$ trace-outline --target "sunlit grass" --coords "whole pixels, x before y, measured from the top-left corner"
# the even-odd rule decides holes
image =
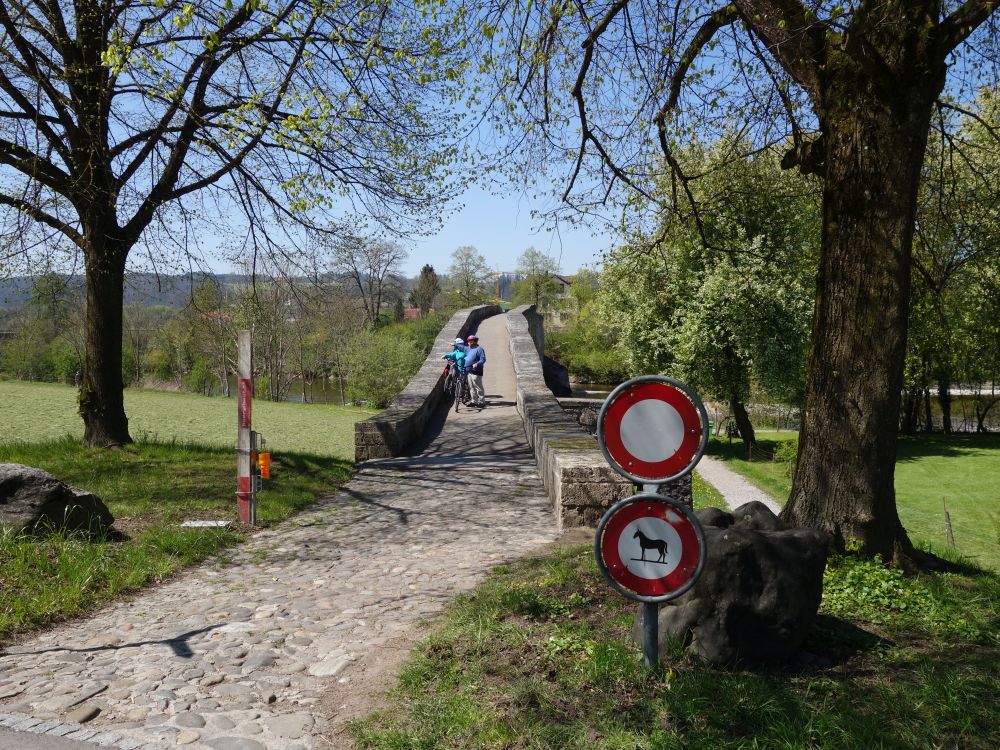
[[[231,450],[187,444],[140,443],[112,451],[84,448],[77,440],[65,438],[48,442],[0,444],[0,462],[20,463],[41,468],[69,483],[99,495],[117,520],[110,532],[92,536],[54,532],[29,535],[0,532],[0,639],[9,638],[13,633],[93,609],[109,599],[179,570],[246,538],[241,529],[180,528],[183,520],[235,520],[235,462]],[[273,524],[312,504],[317,494],[333,490],[350,475],[350,464],[340,459],[299,454],[279,454],[273,463],[272,476],[259,496],[258,519],[262,525]]]
[[[611,591],[597,571],[590,547],[559,551],[555,556],[498,567],[488,581],[453,605],[438,629],[413,654],[384,710],[351,726],[357,745],[368,750],[426,749],[639,750],[733,750],[775,748],[829,750],[887,748],[955,748],[987,750],[994,749],[1000,655],[994,625],[1000,603],[1000,579],[993,575],[933,574],[902,582],[903,593],[926,605],[883,618],[879,627],[866,622],[872,612],[886,610],[866,592],[886,571],[881,565],[841,582],[835,615],[825,609],[806,645],[815,662],[758,671],[710,668],[688,659],[679,644],[664,643],[667,659],[663,675],[656,677],[643,669],[640,650],[630,636],[636,605]],[[838,571],[850,571],[855,561],[837,561]]]
[[[947,435],[902,436],[898,441],[895,481],[897,508],[902,522],[914,542],[941,550],[947,545],[944,517],[944,505],[948,508],[958,554],[981,565],[1000,571],[1000,435],[955,434]],[[707,452],[769,494],[780,503],[785,503],[791,488],[790,464],[770,459],[782,443],[797,440],[797,433],[760,431],[752,460],[747,460],[742,441],[712,438]]]
[[[210,446],[234,447],[236,438],[236,403],[234,398],[208,397],[195,394],[125,389],[125,406],[132,438],[161,442],[178,441]],[[304,452],[353,460],[353,424],[375,414],[375,410],[319,404],[272,402],[256,400],[252,410],[254,428],[265,436],[272,452]],[[41,442],[69,435],[82,439],[83,423],[78,413],[77,390],[71,386],[13,381],[0,381],[0,443],[8,441]]]

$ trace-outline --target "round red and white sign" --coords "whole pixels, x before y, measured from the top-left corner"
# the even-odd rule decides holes
[[[665,601],[681,595],[692,586],[702,570],[705,554],[704,534],[699,521],[686,506],[662,496],[653,494],[640,494],[618,502],[607,511],[599,523],[595,539],[595,553],[599,567],[614,588],[627,597],[641,601]]]
[[[597,436],[602,450],[612,467],[627,477],[639,483],[653,483],[669,481],[680,477],[691,471],[703,454],[707,440],[707,414],[699,397],[683,384],[663,376],[643,376],[623,383],[609,395],[598,416]]]

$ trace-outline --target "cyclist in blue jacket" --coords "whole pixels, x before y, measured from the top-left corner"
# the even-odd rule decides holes
[[[465,364],[468,371],[468,380],[470,387],[472,400],[480,409],[486,406],[482,379],[486,357],[484,349],[479,345],[478,336],[473,334],[468,337],[469,348],[466,355]]]
[[[459,371],[464,373],[465,369],[465,360],[468,348],[460,337],[454,340],[454,347],[453,351],[446,354],[443,358],[452,362],[458,367]]]

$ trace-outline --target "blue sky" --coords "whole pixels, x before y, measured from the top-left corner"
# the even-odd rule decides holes
[[[410,256],[404,268],[406,275],[414,277],[425,263],[430,263],[440,273],[445,273],[451,262],[451,253],[459,246],[472,245],[483,255],[493,270],[515,271],[518,256],[530,246],[555,258],[563,273],[572,274],[584,265],[593,266],[599,262],[601,252],[613,246],[614,239],[580,225],[572,226],[561,224],[558,233],[544,228],[541,220],[532,216],[532,210],[544,210],[553,206],[552,199],[535,199],[512,188],[502,189],[502,196],[495,196],[483,188],[474,185],[459,199],[464,208],[445,219],[442,231],[434,236],[417,238],[410,244]]]

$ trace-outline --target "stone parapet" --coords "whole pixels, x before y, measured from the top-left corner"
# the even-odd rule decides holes
[[[597,417],[605,399],[562,397],[557,400],[562,409],[568,414],[587,432],[592,435],[596,433]]]
[[[437,408],[443,395],[443,356],[453,349],[454,337],[464,337],[476,331],[482,320],[502,312],[497,304],[461,309],[452,316],[436,339],[429,355],[417,373],[386,410],[366,420],[355,423],[355,460],[359,462],[371,459],[400,456],[423,432],[428,421]]]
[[[592,400],[590,404],[575,404],[583,399],[557,399],[545,383],[539,342],[543,340],[540,317],[532,306],[521,306],[508,313],[507,322],[510,345],[517,383],[517,408],[524,422],[526,436],[534,451],[541,475],[560,527],[596,526],[601,516],[610,505],[635,493],[638,488],[611,468],[600,449],[594,433],[597,412],[602,402]],[[691,474],[661,487],[662,493],[690,505],[692,500]],[[592,425],[583,424],[593,419]]]
[[[510,345],[517,383],[516,390],[517,408],[524,422],[526,437],[534,451],[541,475],[560,527],[595,526],[606,508],[618,500],[633,494],[632,484],[611,469],[599,449],[596,439],[583,428],[573,416],[564,411],[545,383],[541,356],[535,342],[541,340],[539,318],[533,306],[522,306],[508,313],[507,322]]]

